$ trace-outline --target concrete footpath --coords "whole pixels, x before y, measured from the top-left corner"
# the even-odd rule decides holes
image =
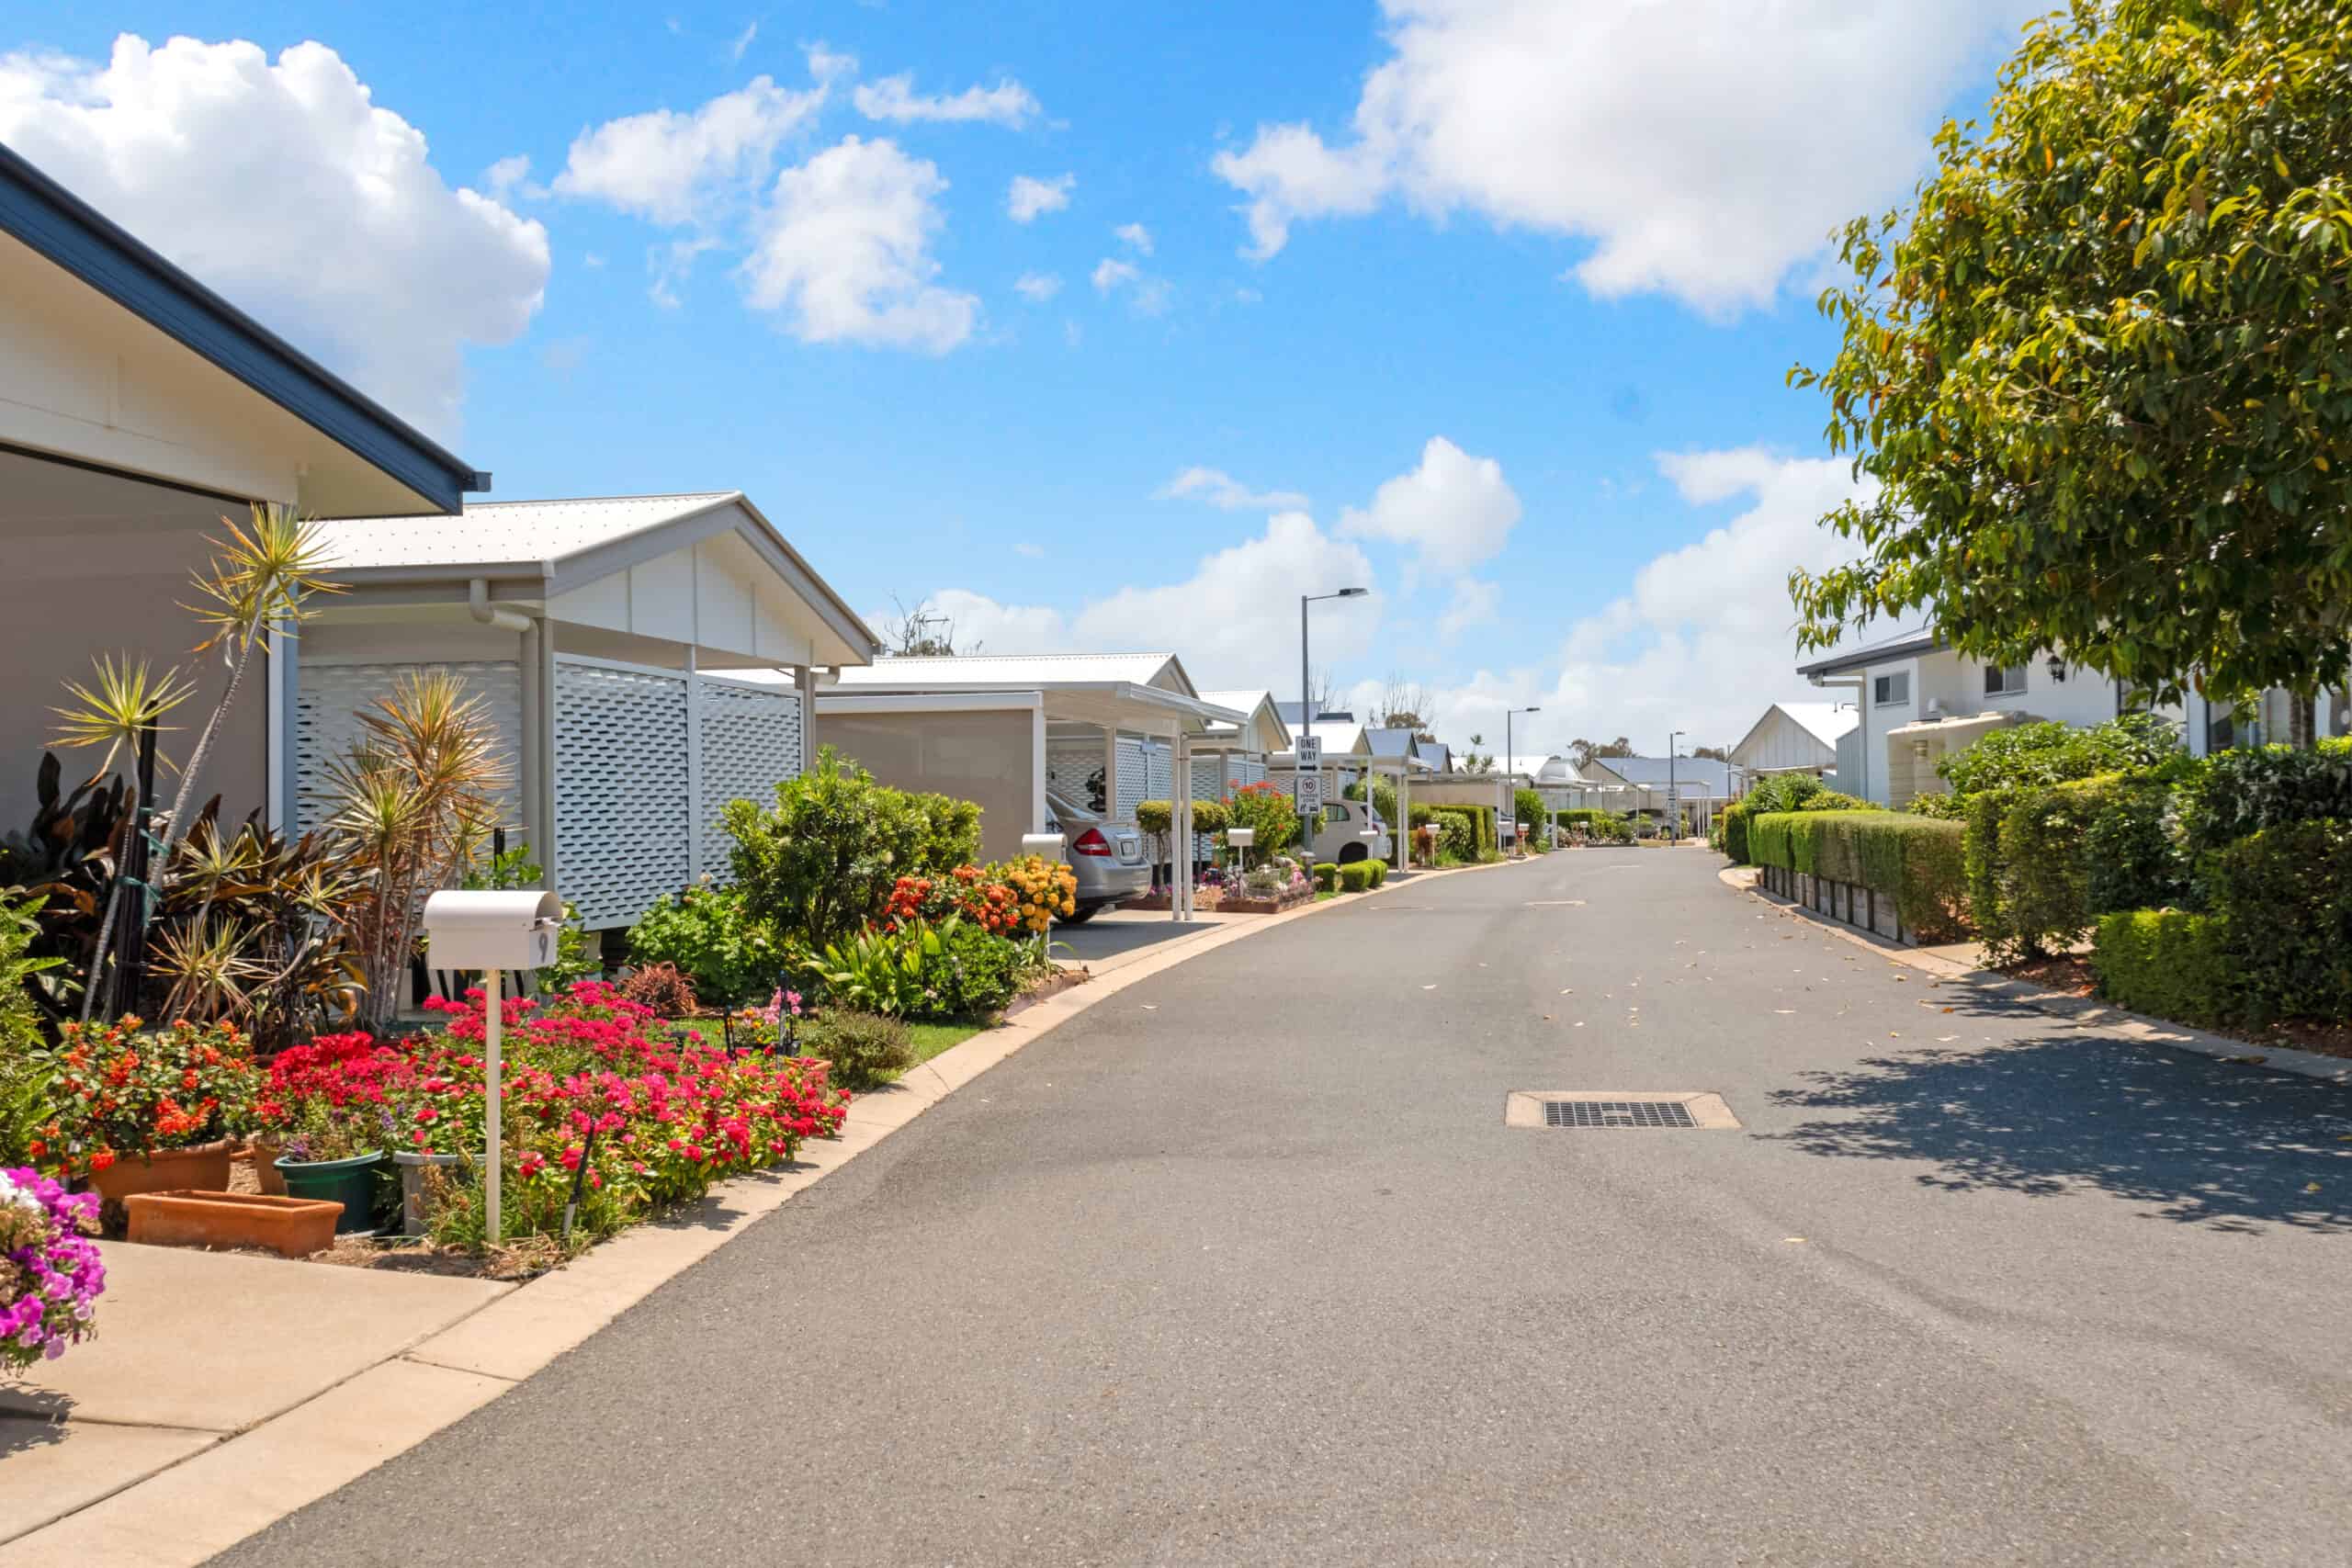
[[[693,1209],[627,1233],[526,1286],[108,1242],[103,1245],[109,1276],[96,1339],[0,1388],[0,1568],[56,1564],[164,1568],[197,1563],[308,1502],[326,1495],[506,1392],[663,1284],[1023,1047],[1132,985],[1195,956],[1287,923],[1458,873],[1419,872],[1374,892],[1267,917],[1231,916],[1180,925],[1164,916],[1107,915],[1071,933],[1095,976],[945,1052],[889,1087],[859,1097],[839,1139],[810,1142],[795,1166],[725,1182]]]

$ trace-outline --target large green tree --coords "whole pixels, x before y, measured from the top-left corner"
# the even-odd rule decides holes
[[[1806,649],[1826,648],[1876,616],[1923,611],[1962,652],[2008,664],[2054,651],[2158,696],[2198,683],[2221,695],[2280,685],[2307,694],[2352,661],[2352,310],[2346,310],[2352,248],[2352,0],[2079,0],[2034,27],[2001,74],[1985,122],[1945,126],[1913,210],[1849,225],[1841,250],[1853,279],[1821,298],[1844,343],[1827,370],[1792,370],[1792,383],[1823,388],[1834,407],[1828,438],[1872,485],[1825,520],[1861,547],[1856,564],[1790,579]]]

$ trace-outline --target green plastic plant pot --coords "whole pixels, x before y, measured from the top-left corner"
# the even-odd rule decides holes
[[[273,1163],[285,1179],[288,1197],[337,1201],[345,1205],[334,1227],[337,1234],[368,1233],[376,1229],[374,1213],[379,1175],[384,1165],[385,1156],[379,1151],[342,1159],[311,1162],[282,1156]]]

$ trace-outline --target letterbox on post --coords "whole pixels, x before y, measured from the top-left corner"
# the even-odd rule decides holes
[[[1064,834],[1055,833],[1025,834],[1022,840],[1022,853],[1025,856],[1035,856],[1057,862],[1063,859],[1067,840]]]
[[[432,965],[444,970],[479,970],[483,973],[486,1001],[484,1047],[486,1140],[484,1182],[486,1236],[493,1246],[501,1239],[502,1111],[503,1072],[501,1052],[503,972],[543,968],[555,961],[562,918],[561,900],[552,891],[480,891],[445,890],[431,894],[424,907],[423,925]]]
[[[1247,867],[1248,852],[1254,842],[1254,829],[1248,827],[1233,827],[1226,829],[1225,838],[1228,847],[1238,852],[1241,868],[1246,871]]]

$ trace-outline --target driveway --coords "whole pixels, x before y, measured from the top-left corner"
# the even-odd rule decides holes
[[[1595,850],[1400,888],[1210,953],[1129,988],[1025,1051],[675,1281],[513,1393],[222,1558],[230,1563],[1153,1564],[1235,1563],[2342,1563],[2352,1534],[2352,1390],[2343,1349],[2352,1258],[2352,1095],[2334,1086],[2117,1041],[2029,1011],[1977,1002],[1723,887],[1706,853]],[[1511,1089],[1713,1090],[1743,1124],[1724,1131],[1506,1129]]]

